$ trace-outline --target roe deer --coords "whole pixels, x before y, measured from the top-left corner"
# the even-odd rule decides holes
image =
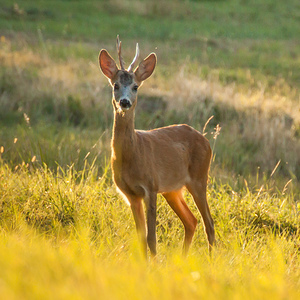
[[[206,198],[208,175],[212,153],[208,140],[198,131],[187,125],[174,125],[147,131],[135,130],[135,110],[137,103],[137,92],[144,80],[151,76],[156,65],[156,54],[152,53],[141,62],[135,70],[133,70],[139,54],[139,49],[137,44],[135,58],[126,71],[121,54],[121,43],[117,36],[117,47],[120,64],[120,70],[114,60],[105,49],[101,49],[99,56],[99,64],[104,75],[108,78],[113,90],[112,102],[114,110],[114,119],[112,139],[112,163],[113,179],[119,191],[130,204],[137,230],[145,256],[147,257],[147,242],[152,256],[156,256],[156,210],[157,194],[161,193],[178,216],[184,225],[185,233],[183,248],[183,254],[186,255],[190,246],[196,228],[197,220],[188,207],[183,197],[182,191],[184,186],[190,192],[202,216],[208,240],[210,251],[215,241],[214,225]],[[142,200],[143,198],[146,207],[147,229]]]

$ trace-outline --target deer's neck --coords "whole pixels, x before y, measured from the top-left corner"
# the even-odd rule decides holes
[[[131,160],[134,156],[137,141],[136,140],[136,135],[134,127],[135,120],[134,119],[134,109],[130,110],[123,114],[115,110],[114,113],[114,120],[112,140],[113,154],[113,160],[121,162],[125,160]]]

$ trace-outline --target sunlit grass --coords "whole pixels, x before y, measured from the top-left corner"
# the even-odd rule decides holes
[[[291,246],[284,240],[271,238],[257,248],[257,243],[243,250],[238,249],[220,250],[211,259],[204,255],[194,255],[185,260],[176,255],[171,254],[166,263],[158,262],[147,264],[136,255],[121,253],[106,259],[90,245],[89,239],[84,232],[80,232],[74,237],[55,245],[43,237],[21,226],[18,232],[9,235],[1,233],[0,260],[2,275],[1,295],[7,299],[19,298],[26,299],[50,299],[54,298],[59,299],[116,299],[194,299],[205,297],[212,299],[228,298],[245,299],[287,299],[297,299],[299,295],[299,255],[291,251]],[[289,258],[284,254],[289,250]]]
[[[183,233],[183,228],[175,215],[163,200],[159,197],[158,218],[158,257],[156,261],[144,261],[139,250],[133,219],[129,208],[116,193],[106,173],[100,178],[96,178],[93,166],[79,172],[71,168],[66,172],[58,171],[55,175],[45,167],[30,173],[25,167],[14,173],[2,162],[0,167],[1,221],[0,239],[1,295],[7,299],[38,299],[42,296],[46,299],[56,298],[61,299],[97,299],[100,295],[105,299],[198,299],[204,297],[215,299],[225,298],[266,299],[298,299],[300,286],[299,257],[299,207],[292,195],[279,195],[266,190],[262,193],[249,191],[247,187],[237,193],[228,185],[217,184],[212,178],[208,194],[217,233],[217,244],[211,258],[208,253],[207,243],[200,221],[189,256],[186,260],[180,256]],[[195,212],[199,220],[201,219],[188,195],[187,201]]]

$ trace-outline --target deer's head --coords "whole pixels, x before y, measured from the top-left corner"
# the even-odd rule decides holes
[[[137,68],[133,71],[134,67],[139,55],[139,48],[137,43],[136,48],[136,53],[134,58],[127,70],[125,70],[124,63],[121,54],[121,42],[119,41],[119,37],[117,37],[117,47],[120,65],[120,68],[118,68],[114,60],[105,49],[101,49],[99,56],[99,61],[100,67],[104,75],[108,78],[111,85],[113,89],[113,104],[116,110],[122,111],[123,113],[130,109],[134,109],[136,105],[137,93],[139,87],[143,81],[150,77],[154,70],[156,63],[156,54],[152,53],[141,62]]]

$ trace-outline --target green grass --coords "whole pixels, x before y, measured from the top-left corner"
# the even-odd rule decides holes
[[[299,225],[300,131],[299,82],[300,78],[299,17],[300,7],[297,0],[281,1],[261,0],[253,2],[244,0],[214,1],[119,1],[17,1],[17,7],[4,0],[0,10],[0,273],[0,294],[5,299],[174,299],[227,299],[298,299],[300,295]],[[184,232],[182,224],[160,196],[158,202],[157,236],[158,240],[158,259],[147,263],[141,257],[130,209],[116,192],[111,176],[110,163],[110,144],[112,121],[111,90],[98,65],[99,49],[106,48],[116,59],[115,40],[117,33],[121,36],[125,61],[132,61],[135,43],[139,42],[142,58],[154,50],[158,56],[158,65],[152,77],[145,82],[139,93],[136,117],[136,128],[149,129],[176,123],[187,123],[202,132],[208,119],[214,116],[204,129],[214,151],[208,190],[208,198],[216,229],[217,245],[211,258],[208,254],[207,243],[200,216],[190,196],[186,194],[186,200],[200,222],[188,258],[183,260],[180,255]]]
[[[172,60],[179,62],[188,55],[198,63],[214,68],[221,69],[223,73],[240,68],[248,68],[258,76],[262,74],[281,76],[290,84],[295,85],[299,82],[299,45],[298,41],[299,33],[299,6],[298,1],[292,0],[288,2],[265,0],[261,0],[254,3],[239,0],[223,1],[146,1],[112,1],[78,1],[74,2],[64,1],[18,1],[18,7],[14,8],[10,1],[5,1],[0,13],[0,29],[4,34],[13,35],[17,32],[22,32],[32,38],[39,37],[41,43],[49,40],[64,41],[63,48],[70,41],[76,41],[80,43],[88,42],[99,47],[113,47],[115,43],[115,36],[119,34],[126,39],[126,44],[130,45],[137,41],[146,40],[152,52],[156,47],[161,63],[169,64]],[[167,40],[169,51],[164,50]]]
[[[122,201],[111,186],[111,182],[107,174],[98,179],[93,166],[78,172],[72,166],[66,173],[60,169],[54,174],[45,167],[29,172],[25,166],[14,172],[1,163],[0,169],[1,217],[0,261],[2,278],[1,295],[7,299],[37,299],[43,295],[47,300],[55,297],[59,299],[96,299],[100,295],[105,299],[162,299],[198,299],[205,296],[214,299],[234,297],[251,299],[255,298],[266,299],[271,295],[276,299],[297,299],[299,295],[299,206],[292,195],[276,194],[267,189],[252,193],[246,186],[237,193],[230,186],[220,184],[212,180],[209,187],[208,195],[213,217],[216,221],[217,245],[211,258],[208,254],[207,245],[201,222],[197,231],[188,259],[184,259],[179,256],[183,235],[182,225],[161,197],[158,201],[158,260],[147,265],[142,259],[137,242],[133,220],[129,207]],[[196,209],[188,195],[187,201],[196,213]]]

